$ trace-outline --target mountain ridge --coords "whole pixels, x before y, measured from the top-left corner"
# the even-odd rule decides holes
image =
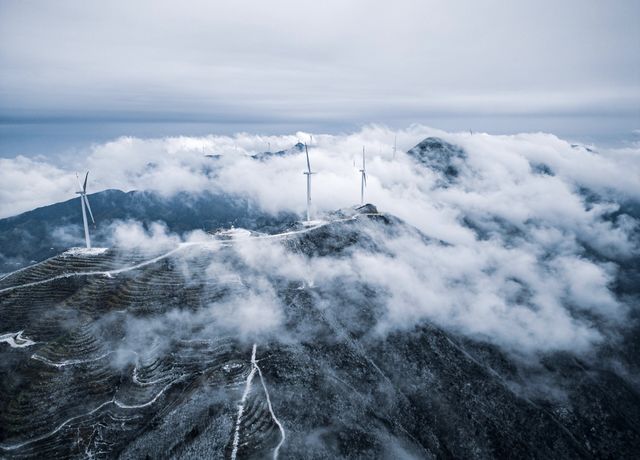
[[[5,326],[36,343],[26,348],[0,347],[5,376],[0,393],[0,449],[7,458],[62,458],[86,456],[131,458],[169,456],[180,458],[209,456],[247,458],[279,455],[283,458],[398,458],[498,458],[520,456],[576,458],[632,455],[640,445],[637,427],[640,399],[638,392],[596,360],[590,362],[560,353],[546,353],[539,364],[523,362],[492,344],[447,331],[427,320],[413,327],[381,333],[377,327],[389,303],[388,294],[364,278],[337,276],[337,284],[288,268],[277,261],[301,257],[322,266],[351,255],[384,254],[390,237],[416,231],[400,220],[367,206],[335,213],[329,220],[310,226],[294,226],[276,234],[187,243],[152,254],[111,249],[91,256],[77,253],[64,254],[0,280],[0,318]],[[279,271],[270,272],[270,263],[278,263]]]

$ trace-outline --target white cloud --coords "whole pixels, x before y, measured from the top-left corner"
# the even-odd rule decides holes
[[[71,172],[49,163],[43,158],[32,159],[21,156],[11,159],[0,158],[0,218],[5,217],[30,210],[34,208],[73,197],[77,187],[77,181]]]
[[[179,245],[181,240],[178,236],[170,234],[164,224],[157,222],[151,223],[147,230],[141,223],[134,221],[118,221],[112,225],[111,233],[113,245],[126,250],[138,250],[151,253],[169,250]]]
[[[233,276],[252,289],[211,310],[217,324],[245,335],[275,330],[282,324],[283,313],[270,277],[277,276],[326,289],[343,280],[377,286],[389,299],[376,327],[380,333],[410,327],[424,320],[525,353],[558,349],[585,350],[616,332],[628,309],[610,290],[618,269],[617,261],[639,256],[637,219],[631,216],[613,216],[627,202],[640,202],[640,148],[602,149],[575,146],[552,135],[537,133],[508,136],[444,132],[417,125],[396,133],[382,126],[368,126],[355,133],[340,135],[314,134],[310,154],[314,171],[312,198],[317,215],[359,202],[359,164],[362,145],[366,145],[369,177],[366,197],[384,213],[394,214],[434,240],[426,245],[416,232],[384,237],[371,230],[372,237],[386,248],[382,254],[356,251],[347,258],[307,258],[265,241],[237,242],[235,252],[252,271],[240,273],[228,265],[209,268],[208,277]],[[154,139],[123,138],[92,148],[82,166],[92,170],[89,188],[151,189],[170,196],[177,191],[220,190],[250,197],[264,210],[303,212],[305,203],[304,153],[256,161],[247,155],[263,151],[270,142],[273,150],[286,149],[299,140],[309,141],[309,134],[301,132],[288,136],[237,135]],[[58,195],[74,196],[58,184],[73,178],[72,173],[59,166],[20,157],[3,161],[3,172],[10,180],[2,181],[3,215],[55,200]],[[426,169],[403,152],[424,138],[433,134],[462,147],[466,155],[456,181],[444,187],[437,171]],[[174,247],[182,241],[157,223],[146,229],[132,222],[116,224],[112,232],[116,246],[154,251]],[[185,237],[192,242],[203,242],[201,231]],[[397,133],[399,153],[392,159],[392,143]],[[218,160],[204,154],[222,154]]]

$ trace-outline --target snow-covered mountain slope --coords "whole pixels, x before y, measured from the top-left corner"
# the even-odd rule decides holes
[[[16,348],[0,343],[3,376],[0,391],[0,451],[5,458],[119,457],[124,458],[489,458],[520,457],[548,458],[633,457],[640,447],[640,397],[637,386],[614,370],[638,366],[637,358],[626,359],[637,344],[638,331],[591,354],[545,351],[527,355],[441,326],[435,320],[401,324],[393,315],[396,292],[365,269],[381,257],[398,258],[394,245],[409,238],[417,254],[423,247],[446,248],[448,244],[428,238],[402,221],[369,205],[356,209],[339,211],[313,226],[294,225],[282,231],[242,233],[233,238],[209,237],[164,248],[139,251],[113,249],[97,254],[69,252],[7,276],[0,281],[0,333],[20,331],[27,346]]]

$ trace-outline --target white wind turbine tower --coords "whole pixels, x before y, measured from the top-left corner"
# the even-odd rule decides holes
[[[93,224],[96,224],[91,210],[86,192],[87,181],[89,172],[87,171],[83,184],[81,184],[77,172],[76,176],[78,179],[78,183],[80,187],[80,191],[75,192],[80,195],[82,210],[83,222],[86,242],[86,246],[89,250],[91,248],[91,244],[88,226],[87,216],[86,214],[85,205],[89,212]]]
[[[395,160],[397,148],[397,135],[395,135],[394,138],[393,155],[393,160]]]
[[[364,205],[364,190],[366,186],[366,173],[365,152],[365,148],[363,145],[362,156],[362,169],[360,170],[361,174],[361,205]]]
[[[303,172],[307,177],[307,222],[311,221],[310,220],[311,214],[310,210],[311,204],[311,175],[315,173],[311,171],[310,162],[307,145],[305,142],[305,147],[307,166],[308,167],[307,171]]]

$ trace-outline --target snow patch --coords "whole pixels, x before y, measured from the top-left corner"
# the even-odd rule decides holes
[[[8,333],[0,335],[0,343],[5,342],[9,344],[13,348],[24,348],[35,344],[36,342],[22,336],[24,331],[22,330],[15,333]]]
[[[323,225],[328,223],[328,221],[322,220],[311,220],[309,221],[303,221],[301,222],[304,227],[313,227]]]
[[[231,239],[248,238],[252,236],[252,232],[246,229],[242,228],[235,228],[233,227],[229,229],[218,230],[213,236],[219,239]]]
[[[231,460],[235,460],[237,456],[240,438],[240,427],[247,399],[251,391],[252,383],[257,371],[263,390],[266,397],[267,405],[268,409],[273,420],[277,425],[281,435],[281,440],[275,448],[273,452],[273,459],[278,460],[279,450],[285,441],[286,437],[284,429],[281,423],[277,418],[273,410],[270,397],[260,368],[256,358],[257,344],[254,343],[252,348],[251,365],[251,370],[247,378],[242,398],[238,406],[238,410],[232,446]]]
[[[95,256],[100,255],[105,253],[110,248],[99,248],[95,247],[93,248],[89,248],[75,247],[77,248],[72,248],[64,252],[62,256]]]

